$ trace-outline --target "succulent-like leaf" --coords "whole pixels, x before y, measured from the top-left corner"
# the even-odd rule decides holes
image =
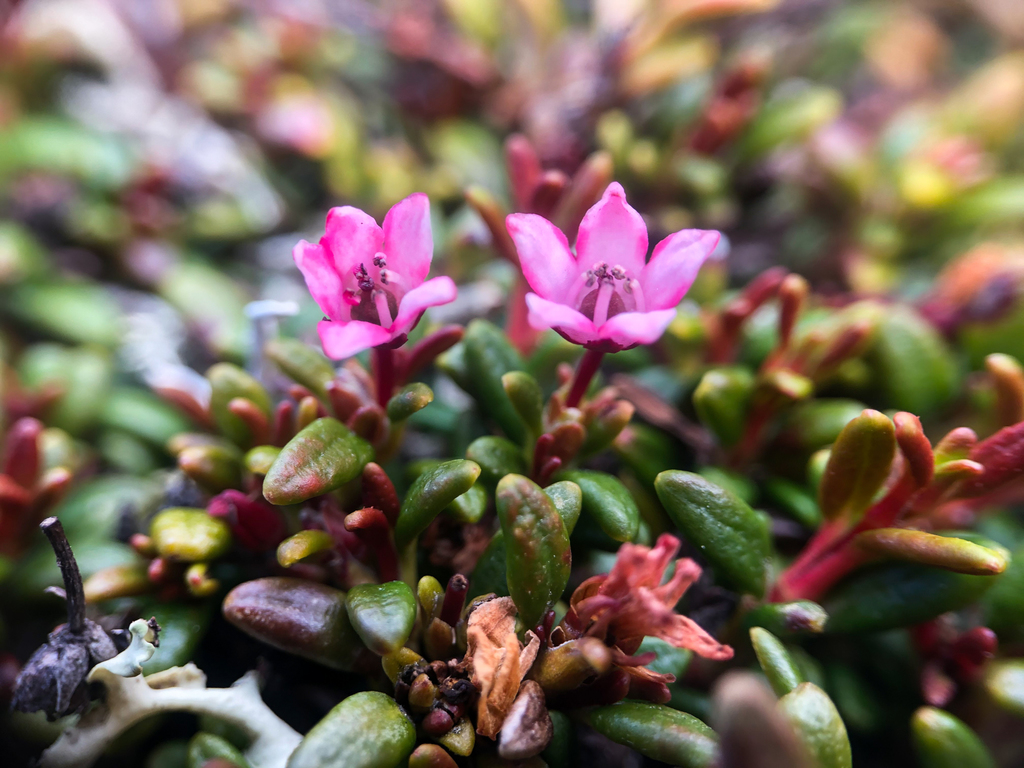
[[[992,575],[1002,573],[1007,566],[1008,558],[1003,551],[988,548],[951,535],[941,535],[904,528],[884,528],[866,531],[856,536],[855,541],[860,548],[875,555],[938,567],[959,573],[977,575]]]
[[[995,768],[996,763],[978,736],[960,719],[949,713],[934,707],[920,707],[911,718],[911,731],[916,752],[923,768]]]
[[[773,635],[765,629],[759,627],[755,627],[750,630],[750,638],[759,663],[775,693],[779,696],[785,696],[806,680],[803,675],[782,643]]]
[[[269,469],[263,483],[263,493],[267,500],[278,505],[298,503],[336,489],[360,476],[365,465],[373,459],[373,448],[368,442],[356,435],[337,419],[321,418],[314,421],[298,433],[286,444]]]
[[[640,520],[639,508],[629,491],[618,478],[603,472],[588,470],[572,470],[559,473],[555,479],[562,481],[571,481],[580,487],[582,494],[582,506],[584,513],[595,520],[606,534],[617,542],[634,541],[639,530]]]
[[[823,690],[812,683],[804,682],[780,699],[779,707],[794,726],[799,737],[813,757],[816,768],[852,768],[852,754],[845,725],[833,702]]]
[[[344,766],[348,768],[397,768],[405,764],[413,750],[416,740],[416,728],[391,696],[375,691],[364,691],[348,697],[330,711],[305,737],[289,758],[286,768],[326,768],[330,766]]]
[[[411,588],[402,581],[394,581],[383,584],[361,584],[353,586],[348,592],[345,601],[349,618],[354,629],[367,647],[380,655],[392,653],[403,647],[411,632],[416,616],[416,602]]]
[[[818,491],[819,506],[824,517],[829,520],[844,516],[854,522],[862,515],[888,476],[896,448],[895,427],[890,419],[877,411],[866,409],[845,427],[832,447]]]
[[[440,463],[424,472],[417,478],[407,493],[401,508],[395,528],[395,542],[400,549],[406,546],[425,530],[432,520],[459,496],[466,492],[473,486],[480,474],[480,466],[472,461],[457,459]]]
[[[585,710],[582,716],[586,723],[607,738],[636,750],[646,757],[686,768],[706,768],[714,764],[718,756],[717,737],[712,729],[696,717],[665,706],[646,702],[626,700],[615,704]]]
[[[655,482],[657,494],[669,516],[691,542],[699,546],[720,576],[734,587],[756,596],[764,595],[767,563],[771,548],[767,522],[764,516],[750,508],[745,502],[697,474],[675,470],[660,473]]]
[[[496,496],[497,512],[504,536],[509,594],[515,602],[524,626],[531,627],[537,625],[562,594],[567,584],[571,567],[571,551],[566,527],[553,502],[534,482],[520,475],[508,475],[497,485]]]

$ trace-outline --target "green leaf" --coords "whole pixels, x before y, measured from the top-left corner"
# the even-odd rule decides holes
[[[284,447],[269,469],[263,484],[264,497],[273,504],[295,504],[336,489],[358,477],[367,463],[374,458],[373,448],[368,442],[357,436],[338,420],[331,418],[321,418],[314,421],[293,437]]]
[[[607,535],[619,542],[633,541],[638,534],[640,522],[639,508],[629,491],[618,478],[603,472],[588,470],[573,470],[559,473],[557,477],[558,481],[572,481],[580,487],[582,494],[582,507],[585,514],[593,518]]]
[[[285,338],[276,338],[267,342],[264,348],[265,355],[276,364],[281,371],[293,381],[307,388],[323,401],[328,402],[327,384],[335,378],[334,365],[317,349],[297,339]]]
[[[243,459],[243,463],[247,471],[257,475],[265,476],[269,471],[273,463],[281,452],[281,448],[271,445],[264,445],[254,447],[247,452]]]
[[[480,474],[480,466],[472,461],[456,459],[444,462],[426,471],[419,476],[407,493],[402,505],[395,528],[395,539],[399,549],[404,548],[426,529],[436,516],[459,496],[466,492],[473,486]]]
[[[710,370],[705,373],[693,394],[693,404],[698,417],[702,424],[710,430],[723,446],[732,446],[741,438],[746,425],[746,416],[748,407],[754,388],[754,377],[747,368],[737,366]]]
[[[402,648],[408,639],[416,618],[416,602],[411,588],[402,581],[394,581],[383,584],[360,584],[352,587],[346,595],[346,609],[353,627],[368,648],[382,656]]]
[[[802,525],[811,529],[816,529],[822,523],[822,516],[815,499],[803,486],[785,479],[774,477],[767,480],[763,483],[763,487],[768,497],[785,512]]]
[[[193,425],[180,412],[168,403],[148,391],[132,387],[118,387],[111,392],[100,414],[100,423],[106,427],[123,430],[162,449],[174,435],[188,431]]]
[[[247,446],[252,440],[249,429],[243,420],[228,409],[229,402],[236,398],[244,398],[253,402],[263,413],[269,421],[272,417],[270,398],[262,384],[247,372],[235,365],[228,363],[218,363],[207,370],[206,377],[211,385],[210,412],[216,425],[221,433],[240,446]]]
[[[720,577],[741,591],[760,597],[764,594],[767,562],[771,549],[767,519],[740,499],[696,474],[677,470],[662,472],[655,481],[656,492],[669,516],[689,540],[700,547]]]
[[[504,535],[506,555],[508,590],[519,611],[520,619],[526,627],[535,627],[559,598],[567,585],[571,567],[571,551],[566,527],[553,502],[535,483],[522,475],[508,475],[499,482],[496,492],[497,513]]]
[[[173,508],[160,511],[154,518],[150,527],[150,535],[160,556],[168,559],[186,562],[206,562],[217,558],[226,553],[231,544],[231,534],[227,523],[221,519],[210,516],[204,509]]]
[[[505,438],[494,436],[485,436],[476,439],[467,447],[466,458],[479,464],[481,468],[481,481],[492,489],[506,474],[525,474],[528,470],[521,448]]]
[[[865,357],[874,372],[876,382],[883,395],[885,406],[913,413],[925,418],[933,414],[956,393],[959,379],[956,358],[933,324],[909,307],[896,305],[890,307],[881,315],[872,346]]]
[[[1001,577],[995,576],[972,576],[910,563],[888,563],[857,571],[828,596],[823,605],[829,616],[826,633],[870,632],[909,626],[927,621],[943,613],[958,610],[974,602]]]
[[[482,485],[474,484],[468,491],[457,497],[444,511],[461,523],[470,524],[479,522],[486,512],[488,504],[488,495]]]
[[[499,529],[494,535],[476,565],[472,574],[469,596],[474,597],[490,593],[500,596],[508,596],[507,570],[505,541],[503,531]],[[565,525],[567,534],[571,535],[579,518],[582,504],[582,493],[577,484],[563,480],[544,489],[544,493],[550,498]]]
[[[434,392],[424,383],[415,382],[404,387],[397,393],[389,399],[386,408],[388,417],[393,423],[402,422],[434,401]]]
[[[1024,640],[1024,546],[1018,546],[1014,551],[1009,565],[993,587],[982,598],[985,615],[983,624],[997,633],[1001,642]]]
[[[60,397],[47,411],[47,424],[60,428],[76,436],[91,428],[98,420],[103,410],[110,390],[113,374],[113,358],[107,350],[97,347],[66,348],[55,344],[36,344],[27,349],[18,362],[18,372],[21,383],[30,390],[37,391],[49,385],[59,388]]]
[[[471,598],[492,593],[499,597],[508,595],[506,551],[503,531],[499,529],[494,535],[478,561],[472,573],[468,595]]]
[[[866,531],[856,536],[854,541],[857,546],[866,551],[878,556],[938,567],[959,573],[977,575],[992,575],[1002,573],[1007,566],[1008,558],[1003,553],[960,538],[904,528],[885,528]]]
[[[779,700],[779,707],[793,725],[798,735],[813,757],[817,768],[852,768],[852,755],[846,728],[833,702],[823,690],[812,683],[804,682]]]
[[[178,467],[193,480],[207,490],[215,493],[230,488],[237,488],[241,485],[242,469],[241,457],[237,448],[232,445],[207,444],[190,446],[179,452],[177,458]]]
[[[267,577],[239,584],[225,597],[222,609],[226,619],[247,634],[280,650],[300,656],[335,669],[350,670],[361,661],[372,659],[350,622],[346,608],[346,593],[326,585],[306,580],[286,577]]]
[[[996,703],[1004,709],[1020,717],[1024,717],[1024,660],[1018,659],[1006,659],[993,662],[987,671],[985,681],[986,689]]]
[[[896,449],[895,429],[892,421],[880,412],[866,409],[845,427],[832,447],[818,491],[819,506],[824,517],[829,520],[844,516],[854,522],[863,514],[888,477]]]
[[[765,603],[755,608],[744,616],[744,627],[761,627],[777,635],[784,636],[823,632],[829,617],[822,606],[810,600],[800,600],[788,603]]]
[[[755,627],[750,630],[750,638],[759,663],[776,695],[782,696],[791,692],[805,680],[800,671],[784,646],[777,638],[765,629],[759,627]]]
[[[289,758],[286,768],[334,768],[341,765],[347,768],[396,768],[405,764],[416,743],[416,729],[392,697],[372,690],[351,695],[337,705],[309,732]]]
[[[911,729],[914,747],[923,768],[996,768],[996,763],[978,736],[962,721],[945,711],[932,707],[920,707],[911,718]]]
[[[504,390],[520,418],[532,435],[539,435],[543,430],[542,421],[544,404],[542,392],[540,386],[534,377],[522,371],[513,371],[503,375],[501,379]]]
[[[250,764],[239,750],[224,738],[211,733],[200,732],[193,736],[188,745],[188,768],[203,768],[207,762],[215,759],[225,761],[240,768],[250,768]]]
[[[556,510],[561,517],[565,525],[567,534],[571,535],[578,521],[582,509],[583,495],[579,485],[570,481],[559,481],[544,488],[544,492],[551,500]]]
[[[717,738],[712,729],[696,717],[658,704],[628,700],[583,711],[580,716],[588,725],[607,738],[636,750],[646,757],[685,768],[708,768],[716,763],[718,756]]]
[[[281,566],[287,568],[303,559],[319,552],[328,550],[334,547],[334,540],[332,536],[323,530],[313,529],[305,529],[291,536],[280,543],[277,550],[277,560]]]
[[[523,365],[520,357],[507,338],[496,326],[482,319],[475,319],[467,327],[463,342],[465,367],[470,394],[474,396],[484,413],[495,420],[509,439],[516,443],[523,444],[526,438],[526,427],[505,391],[502,381],[503,374],[523,369]]]

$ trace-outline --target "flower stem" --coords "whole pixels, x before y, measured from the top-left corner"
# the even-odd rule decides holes
[[[572,385],[566,400],[566,407],[577,407],[581,400],[600,365],[604,352],[592,349],[588,349],[578,364]]]
[[[60,521],[55,517],[48,517],[40,524],[40,528],[47,537],[55,554],[57,564],[61,571],[65,589],[69,629],[76,633],[83,632],[85,625],[85,602],[83,584],[80,572]]]
[[[393,393],[396,379],[396,369],[393,350],[382,346],[373,348],[373,365],[376,384],[378,403],[382,408],[386,406]]]

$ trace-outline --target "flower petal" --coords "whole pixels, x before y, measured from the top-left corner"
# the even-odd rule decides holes
[[[433,243],[428,196],[422,193],[415,193],[396,203],[385,216],[383,227],[383,250],[388,260],[388,268],[403,277],[409,286],[416,286],[423,282],[430,270],[433,252]]]
[[[650,261],[644,269],[640,279],[647,310],[653,310],[673,308],[677,306],[693,282],[701,266],[717,245],[720,238],[720,232],[691,229],[679,231],[661,241],[655,248]]]
[[[626,202],[624,190],[619,183],[614,182],[609,185],[600,201],[590,208],[581,222],[576,243],[577,256],[581,269],[588,269],[601,260],[611,266],[620,265],[635,276],[644,269],[648,243],[647,227],[639,213]]]
[[[406,333],[414,327],[426,308],[445,304],[454,300],[457,295],[457,288],[454,282],[448,276],[439,276],[425,282],[407,293],[401,300],[396,317],[390,329],[396,336],[402,333]]]
[[[506,227],[516,246],[522,271],[532,289],[541,297],[555,301],[570,301],[573,297],[565,296],[581,272],[569,248],[565,235],[553,224],[543,217],[535,214],[518,214],[510,214],[506,219]]]
[[[333,207],[328,213],[326,223],[326,234],[319,242],[330,250],[337,270],[343,282],[353,269],[361,264],[371,267],[374,254],[382,250],[384,233],[371,216],[359,209],[351,206]]]
[[[604,340],[608,340],[622,347],[630,347],[639,344],[649,344],[658,340],[676,316],[675,308],[646,312],[626,312],[615,315],[603,324],[598,331],[598,337]]]
[[[347,320],[348,307],[341,300],[343,289],[341,278],[336,269],[332,258],[327,249],[320,245],[301,240],[293,249],[293,259],[304,278],[308,289],[324,314],[334,320]]]
[[[325,354],[332,359],[339,360],[351,357],[365,350],[389,342],[399,334],[374,324],[361,321],[335,322],[322,321],[318,325],[318,331]]]
[[[569,306],[545,299],[534,293],[528,293],[525,298],[529,312],[528,319],[531,326],[538,331],[553,328],[560,330],[575,343],[582,344],[598,339],[597,330],[591,320]]]

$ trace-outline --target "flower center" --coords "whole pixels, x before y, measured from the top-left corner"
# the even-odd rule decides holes
[[[596,326],[601,326],[610,318],[622,312],[635,311],[645,312],[644,296],[639,281],[620,265],[609,267],[606,262],[597,262],[579,277],[570,292],[572,302],[581,313],[593,321]]]
[[[353,268],[348,281],[355,285],[345,290],[344,299],[351,307],[350,314],[351,319],[375,324],[387,328],[393,324],[403,294],[401,277],[388,268],[385,253],[376,253],[369,268],[363,262]]]

